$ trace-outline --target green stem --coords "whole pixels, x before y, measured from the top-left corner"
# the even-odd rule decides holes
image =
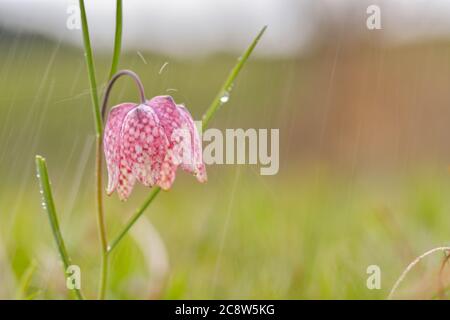
[[[104,216],[103,204],[102,173],[102,136],[97,135],[96,140],[96,183],[97,211],[97,221],[98,229],[101,245],[101,271],[99,289],[98,295],[98,299],[103,300],[105,297],[107,279],[108,269],[108,259],[107,254],[108,246],[106,230],[106,226]]]
[[[122,38],[122,22],[123,20],[122,15],[123,17],[122,10],[122,0],[117,0],[116,5],[116,24],[114,44],[114,48],[112,61],[108,79],[110,80],[114,75],[117,71],[119,60],[121,50]]]
[[[239,58],[237,63],[233,68],[221,88],[218,94],[204,114],[202,118],[202,130],[206,129],[211,119],[215,114],[224,102],[222,99],[225,95],[229,96],[233,84],[236,78],[253,51],[268,26],[264,26],[241,57]],[[126,224],[122,231],[119,234],[111,243],[108,249],[109,254],[119,243],[148,207],[156,197],[160,190],[159,186],[151,190],[151,192],[143,204],[136,211],[130,220]]]
[[[95,123],[96,133],[101,136],[102,132],[102,123],[100,111],[99,101],[97,89],[97,84],[95,74],[95,70],[91,45],[87,20],[85,7],[84,0],[79,0],[82,28],[84,47],[85,53],[85,57],[88,70],[88,74],[90,82],[91,97],[92,101]]]
[[[98,298],[102,301],[105,297],[107,284],[109,259],[108,250],[108,243],[106,233],[106,226],[105,224],[103,210],[99,210],[98,220],[99,232],[101,238],[102,248],[101,273]],[[117,0],[116,5],[116,26],[115,33],[114,48],[110,72],[108,80],[111,80],[117,71],[121,51],[122,35],[122,0]],[[102,202],[102,183],[101,179],[102,169],[101,169],[103,160],[102,157],[102,136],[97,143],[97,150],[96,154],[97,162],[97,192],[99,207]],[[101,121],[103,122],[102,112],[100,110]],[[107,91],[104,96],[108,96]]]
[[[102,250],[101,269],[101,275],[99,287],[98,300],[104,300],[105,298],[107,284],[108,270],[108,266],[109,262],[108,257],[108,252]]]
[[[103,125],[101,116],[95,71],[93,56],[90,39],[84,0],[79,0],[85,55],[90,83],[91,95],[95,123],[96,135],[96,167],[95,169],[96,183],[97,221],[98,229],[101,245],[101,270],[98,297],[100,299],[104,299],[106,290],[108,268],[107,249],[108,248],[106,230],[106,225],[104,221],[102,179],[102,139]],[[118,33],[116,28],[116,42],[115,47],[119,47],[113,56],[113,63],[118,63],[118,55],[120,52],[120,38],[118,41],[117,36],[121,36],[121,21],[119,31]],[[122,7],[120,3],[120,9]]]
[[[106,233],[106,226],[105,222],[102,201],[103,203],[102,192],[102,161],[103,163],[102,154],[102,136],[97,137],[97,148],[96,152],[97,166],[96,170],[97,178],[97,201],[99,209],[98,212],[98,225],[102,248],[101,271],[98,298],[102,301],[105,297],[107,284],[109,259],[108,258],[108,243]],[[122,8],[122,0],[117,0],[116,5],[116,24],[113,55],[112,60],[111,67],[108,80],[111,80],[116,72],[118,65],[121,51],[122,35],[122,23],[123,19]],[[101,123],[103,123],[103,118],[100,110]],[[106,92],[105,96],[109,94]]]
[[[36,165],[37,176],[39,180],[40,187],[40,191],[42,195],[42,204],[44,208],[48,215],[54,238],[63,263],[64,269],[64,274],[66,274],[66,270],[71,264],[71,260],[67,252],[66,248],[60,229],[55,207],[50,183],[45,159],[38,155],[35,157]],[[75,294],[77,298],[81,300],[84,299],[83,295],[80,289],[75,289]]]

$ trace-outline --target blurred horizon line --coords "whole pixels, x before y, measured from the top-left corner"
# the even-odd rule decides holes
[[[268,29],[255,54],[257,56],[292,57],[307,54],[323,43],[333,39],[340,41],[349,41],[375,38],[388,45],[423,41],[425,39],[450,39],[450,3],[437,0],[422,1],[418,0],[403,1],[375,0],[356,1],[348,0],[335,1],[293,0],[218,0],[213,3],[206,0],[156,0],[145,2],[134,0],[129,0],[124,4],[123,19],[123,40],[122,47],[124,51],[140,51],[160,53],[175,57],[203,56],[218,52],[238,54],[243,51],[263,25],[268,25]],[[0,0],[0,30],[39,35],[78,47],[82,46],[81,32],[78,17],[78,0],[47,0],[38,2],[30,0]],[[111,0],[86,1],[86,6],[92,46],[96,52],[110,51],[113,44],[115,24],[115,1]],[[380,14],[380,30],[369,30],[366,24],[369,16],[368,6],[379,6]]]

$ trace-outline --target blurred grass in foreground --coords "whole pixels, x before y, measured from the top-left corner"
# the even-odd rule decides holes
[[[447,243],[450,224],[447,214],[449,207],[446,194],[450,193],[450,182],[437,176],[430,181],[427,173],[416,177],[400,177],[382,182],[375,178],[349,180],[332,174],[323,168],[312,168],[311,172],[296,171],[270,180],[270,187],[261,181],[251,168],[225,169],[229,176],[218,180],[219,168],[211,170],[209,185],[194,185],[187,175],[181,177],[172,191],[162,194],[146,214],[165,242],[171,266],[167,283],[161,291],[152,292],[152,270],[148,270],[144,255],[151,246],[139,247],[133,237],[128,237],[112,257],[110,298],[328,298],[386,298],[388,291],[405,266],[417,255],[434,246]],[[56,251],[35,188],[26,188],[27,200],[19,204],[13,220],[9,215],[2,215],[1,235],[8,260],[2,260],[3,265],[11,263],[13,277],[20,278],[32,261],[38,262],[32,285],[45,288],[39,297],[56,298],[65,296],[64,280],[62,276]],[[85,293],[91,297],[96,290],[93,286],[98,266],[98,243],[92,206],[92,191],[89,187],[81,189],[78,196],[79,201],[71,211],[66,211],[63,204],[68,202],[59,186],[56,204],[62,217],[62,228],[75,263],[81,266]],[[436,255],[411,273],[401,290],[408,289],[406,297],[432,297],[437,291],[437,274],[442,255]],[[114,199],[107,203],[109,231],[112,235],[132,212],[133,204],[121,205]],[[382,290],[367,290],[366,285],[366,267],[373,264],[379,265],[382,271]],[[131,199],[133,203],[145,195],[145,189],[141,187]],[[3,198],[14,195],[2,193]]]

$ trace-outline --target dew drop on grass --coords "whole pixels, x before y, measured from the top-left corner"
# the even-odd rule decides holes
[[[44,192],[43,188],[41,184],[39,184],[39,192],[41,196],[42,200],[41,205],[45,212],[47,209],[47,208],[45,200]],[[39,176],[39,175],[40,174],[36,175]]]
[[[221,98],[220,97],[220,102],[223,103],[225,103],[229,101],[230,96],[228,91],[225,91]]]

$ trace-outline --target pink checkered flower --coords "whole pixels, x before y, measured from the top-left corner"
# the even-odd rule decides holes
[[[169,189],[173,184],[178,166],[184,170],[195,175],[198,181],[203,182],[207,180],[206,169],[203,162],[201,140],[190,112],[182,105],[176,105],[171,96],[157,96],[140,104],[128,103],[119,104],[111,109],[106,122],[103,141],[109,179],[107,189],[108,196],[117,190],[120,200],[126,200],[129,196],[137,179],[145,186],[158,186],[165,190]]]

